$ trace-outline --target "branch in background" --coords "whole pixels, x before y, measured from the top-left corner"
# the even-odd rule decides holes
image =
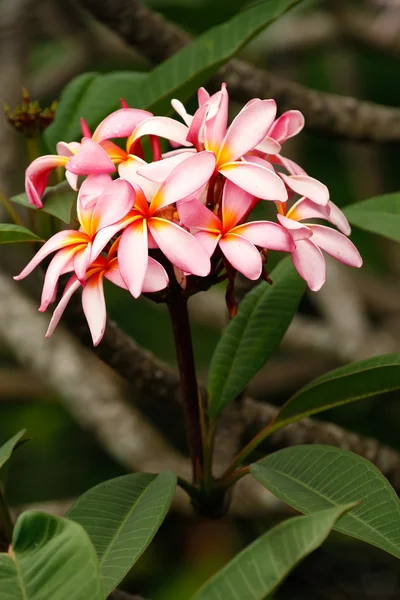
[[[361,101],[354,98],[335,95],[309,89],[299,84],[285,80],[276,75],[257,68],[243,61],[232,60],[221,69],[217,77],[213,79],[212,87],[219,86],[222,81],[227,83],[232,97],[241,102],[245,102],[254,97],[275,98],[281,111],[296,108],[304,113],[307,126],[310,130],[354,140],[392,142],[400,139],[400,109],[382,106],[374,103]],[[115,0],[112,4],[105,0],[75,0],[79,5],[84,7],[97,19],[111,28],[129,43],[139,49],[142,54],[152,62],[159,63],[178,51],[190,41],[189,36],[181,29],[145,7],[137,0]]]

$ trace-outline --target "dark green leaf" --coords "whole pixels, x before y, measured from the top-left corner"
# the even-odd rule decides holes
[[[293,568],[304,558],[320,546],[326,539],[335,523],[353,504],[349,506],[337,507],[321,511],[308,516],[290,518],[276,526],[255,541],[241,552],[199,590],[194,596],[192,600],[220,600],[224,599],[251,600],[262,600],[276,589],[284,580]]]
[[[12,551],[7,554],[0,554],[0,600],[104,600],[104,595],[100,579],[98,562],[95,551],[84,529],[76,523],[39,512],[33,511],[22,514],[15,525],[12,543]]]
[[[141,86],[148,74],[136,72],[117,72],[108,74],[87,73],[76,78],[66,87],[60,99],[55,118],[51,126],[45,130],[45,138],[50,148],[54,151],[59,140],[67,141],[80,140],[82,136],[80,125],[80,117],[84,118],[93,130],[106,115],[120,107],[120,99],[124,98],[132,107],[140,92]]]
[[[362,229],[385,236],[390,239],[400,242],[400,193],[394,193],[373,198],[347,206],[344,210],[345,215],[352,224],[357,226]]]
[[[271,455],[250,467],[252,475],[271,492],[294,508],[306,514],[353,502],[361,503],[341,518],[335,527],[339,531],[376,546],[400,559],[400,503],[395,492],[386,479],[374,465],[365,459],[353,453],[334,447],[319,445],[307,445],[286,448]]]
[[[291,423],[316,413],[344,404],[393,390],[400,389],[400,353],[395,353],[371,358],[355,363],[350,364],[327,373],[311,382],[299,390],[283,407],[270,428],[271,433]]]
[[[295,314],[305,288],[305,283],[297,273],[288,257],[280,262],[271,274],[273,284],[261,283],[246,295],[239,308],[237,316],[232,319],[222,336],[216,349],[211,363],[208,386],[210,415],[214,419],[225,406],[239,394],[268,359],[279,344]]]
[[[71,188],[67,181],[63,181],[55,186],[47,188],[42,198],[43,208],[39,210],[58,218],[68,224],[71,222],[72,209],[77,198],[77,192]],[[37,211],[29,202],[26,194],[22,193],[11,198],[11,201]]]
[[[147,75],[135,72],[123,72],[101,75],[91,73],[80,76],[69,84],[61,97],[54,122],[45,132],[45,139],[54,151],[57,142],[61,140],[68,141],[77,140],[81,137],[78,118],[84,117],[92,129],[111,112],[119,107],[119,100],[122,96],[133,107],[146,109],[156,113],[166,114],[172,112],[170,101],[174,96],[184,101],[189,97],[202,85],[227,61],[233,56],[254,36],[277,19],[288,10],[297,4],[302,0],[267,0],[242,12],[223,24],[214,27],[157,67]]]
[[[173,498],[176,485],[176,474],[167,471],[157,476],[143,473],[123,476],[98,485],[84,494],[67,513],[68,518],[81,524],[88,533],[96,549],[99,558],[102,577],[106,594],[110,593],[119,583],[148,546],[165,518]]]
[[[15,448],[19,445],[27,430],[24,429],[20,431],[0,447],[0,468],[7,462]]]
[[[0,244],[16,243],[21,242],[25,242],[40,241],[40,237],[28,229],[22,226],[14,224],[4,223],[0,223]]]

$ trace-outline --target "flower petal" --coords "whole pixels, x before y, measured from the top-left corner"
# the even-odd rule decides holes
[[[311,291],[318,291],[323,285],[326,278],[326,266],[324,257],[318,247],[309,239],[303,239],[296,242],[296,247],[295,251],[291,253],[292,260],[295,267],[300,276],[305,280]]]
[[[131,184],[127,181],[122,179],[117,179],[108,184],[93,207],[91,222],[91,234],[93,235],[102,228],[116,223],[126,216],[133,207],[135,202],[135,191]]]
[[[245,238],[253,244],[260,247],[278,251],[290,252],[294,250],[295,246],[291,236],[284,227],[276,223],[267,221],[256,221],[254,222],[248,223],[235,227],[231,232]]]
[[[80,175],[85,175],[105,173],[110,173],[116,170],[114,165],[106,152],[99,144],[88,138],[84,138],[80,148],[77,153],[68,159],[67,169],[73,173]]]
[[[171,262],[173,264],[185,272],[200,276],[205,276],[209,274],[211,266],[209,256],[199,241],[188,232],[175,223],[157,217],[153,217],[148,221],[148,225],[151,232],[160,249]]]
[[[106,325],[106,309],[103,285],[103,272],[99,272],[89,278],[82,292],[82,306],[91,334],[94,346],[97,346],[103,337]]]
[[[155,260],[149,256],[148,264],[143,284],[143,292],[151,293],[152,292],[156,292],[166,288],[169,282],[168,276],[163,266]]]
[[[86,278],[86,272],[91,262],[92,244],[89,242],[86,246],[82,246],[82,249],[75,254],[73,267],[76,275],[81,284],[85,286]]]
[[[14,277],[15,280],[21,280],[31,273],[36,266],[46,257],[50,254],[62,248],[76,244],[86,244],[88,240],[87,236],[82,232],[71,230],[65,230],[60,232],[59,232],[50,238],[40,249],[19,275]]]
[[[61,141],[56,144],[56,146],[57,154],[61,156],[69,157],[75,154],[80,148],[81,144],[78,142],[72,142],[68,143]]]
[[[51,336],[59,322],[66,307],[70,299],[73,294],[81,285],[74,274],[69,280],[66,286],[65,290],[61,299],[59,303],[54,311],[47,330],[45,336],[47,338]]]
[[[97,127],[92,137],[93,140],[98,143],[111,138],[120,138],[129,137],[140,122],[152,116],[152,113],[140,109],[126,108],[122,108],[108,115]]]
[[[198,95],[198,105],[201,106],[209,100],[210,96],[210,95],[204,87],[202,87],[198,89],[197,97]]]
[[[349,223],[346,217],[339,207],[335,205],[331,200],[328,205],[330,210],[328,220],[338,228],[344,235],[349,236],[351,233],[351,228]]]
[[[260,254],[254,245],[245,238],[239,235],[230,233],[219,240],[219,245],[223,253],[231,265],[249,279],[254,280],[258,279],[260,277],[262,269],[262,262]]]
[[[215,167],[215,155],[209,152],[205,151],[191,156],[176,166],[161,186],[151,202],[151,208],[153,215],[156,210],[186,198],[201,188],[207,183],[214,171]]]
[[[309,238],[312,236],[312,233],[308,226],[278,213],[277,218],[279,222],[284,228],[288,230],[293,240],[296,241]]]
[[[73,260],[75,255],[79,250],[85,248],[80,246],[74,246],[59,250],[54,257],[53,257],[46,271],[39,310],[41,312],[45,311],[50,303],[54,301],[54,296],[57,288],[59,277],[66,272],[73,270]]]
[[[288,139],[298,134],[304,127],[305,120],[303,114],[297,110],[289,110],[282,114],[274,123],[268,133],[269,136],[281,143],[285,142]]]
[[[285,168],[290,175],[299,175],[308,176],[305,170],[292,160],[282,156],[283,155],[273,155],[268,158],[272,163],[281,165]]]
[[[230,230],[246,215],[247,215],[256,203],[255,197],[233,183],[227,179],[224,186],[222,198],[222,214],[223,228],[224,232],[228,232]]]
[[[300,175],[289,176],[279,172],[280,176],[289,188],[296,193],[309,199],[319,205],[326,206],[329,201],[329,192],[327,187],[322,183],[312,177]]]
[[[25,174],[25,185],[26,191],[30,204],[38,208],[42,208],[43,204],[41,198],[46,188],[51,171],[58,166],[63,166],[65,167],[69,159],[67,157],[56,155],[47,155],[35,159],[28,167]]]
[[[303,197],[295,203],[287,213],[287,217],[294,220],[299,221],[306,219],[312,218],[329,219],[330,211],[329,205],[324,206],[315,204],[315,203],[307,198]]]
[[[128,289],[120,273],[118,260],[119,259],[115,258],[110,261],[108,269],[104,273],[105,278],[112,282],[114,284],[123,289],[128,290]]]
[[[104,190],[112,181],[111,176],[107,174],[99,174],[97,175],[90,175],[85,179],[80,187],[78,197],[78,205],[80,206],[81,210],[87,208],[97,201],[99,196]]]
[[[178,114],[182,119],[189,128],[193,119],[193,116],[188,114],[182,102],[177,99],[171,99],[171,104],[173,108]]]
[[[279,153],[281,149],[281,145],[275,140],[272,137],[266,136],[262,141],[261,143],[257,145],[255,149],[267,155],[274,155],[279,154]]]
[[[155,183],[162,183],[171,173],[175,167],[195,153],[197,153],[195,149],[185,150],[187,149],[177,151],[171,156],[166,157],[161,160],[146,164],[137,171],[139,175]]]
[[[223,83],[220,91],[213,95],[208,101],[208,111],[205,124],[205,148],[217,154],[221,146],[227,131],[228,117],[228,111],[229,99],[226,84]]]
[[[308,226],[312,232],[312,241],[335,259],[347,265],[358,268],[362,266],[363,261],[356,247],[346,236],[332,228],[320,225],[309,224]]]
[[[145,219],[139,219],[124,229],[120,242],[118,252],[119,269],[122,277],[131,294],[136,298],[142,293],[145,276],[148,265],[148,256],[147,225]]]
[[[258,198],[266,200],[271,200],[285,202],[288,196],[285,186],[279,176],[273,171],[260,165],[247,162],[232,162],[224,165],[219,170],[225,177],[247,192]]]
[[[145,135],[154,135],[165,138],[174,142],[178,143],[183,146],[191,146],[191,143],[186,140],[189,130],[187,126],[180,122],[168,117],[151,117],[140,123],[129,138],[127,142],[127,151],[129,152],[132,145],[136,140]]]
[[[221,234],[219,234],[207,231],[199,231],[194,234],[194,236],[201,244],[205,249],[207,253],[210,257],[214,254],[216,248],[221,237]]]
[[[204,139],[204,131],[205,121],[208,109],[207,104],[202,104],[199,108],[195,113],[192,120],[189,130],[187,134],[187,141],[193,144],[199,152],[203,149]]]
[[[186,227],[190,229],[198,229],[206,231],[210,231],[219,233],[222,229],[222,224],[220,220],[212,211],[206,208],[199,200],[196,199],[180,203],[178,209],[179,218]]]
[[[146,197],[151,200],[161,185],[154,183],[138,174],[139,169],[142,169],[147,163],[138,157],[131,155],[129,155],[128,159],[118,165],[118,170],[120,177],[133,185],[137,185],[141,187]]]
[[[264,139],[276,115],[276,104],[274,100],[257,100],[243,108],[233,121],[229,128],[223,141],[217,159],[218,166],[226,163],[235,161],[254,148]]]

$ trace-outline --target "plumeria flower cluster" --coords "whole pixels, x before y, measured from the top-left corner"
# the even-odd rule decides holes
[[[69,272],[70,277],[51,319],[47,335],[51,335],[73,293],[82,289],[82,304],[95,346],[102,338],[107,320],[103,286],[104,278],[127,290],[136,298],[145,293],[166,299],[170,289],[178,286],[189,295],[227,278],[231,289],[237,272],[252,280],[263,276],[268,280],[265,268],[268,250],[289,253],[298,272],[313,292],[319,290],[325,281],[325,262],[322,250],[349,266],[360,267],[363,262],[356,248],[348,238],[350,227],[343,213],[330,201],[327,187],[309,175],[298,165],[281,154],[283,144],[302,130],[305,121],[298,111],[288,111],[277,118],[275,100],[251,99],[228,126],[228,91],[223,84],[220,90],[211,96],[202,87],[198,92],[198,110],[190,116],[181,102],[174,99],[171,103],[183,122],[125,106],[106,117],[92,134],[85,122],[81,122],[83,138],[80,142],[59,142],[56,155],[39,157],[26,170],[26,191],[31,204],[39,209],[51,170],[64,166],[68,182],[77,192],[77,228],[60,231],[47,241],[16,279],[23,279],[43,260],[54,254],[47,268],[39,311],[43,311],[56,300],[59,278]],[[266,200],[276,209],[276,221],[248,220],[255,206]],[[142,142],[144,136],[149,138],[153,161],[146,162]],[[172,149],[162,155],[160,137],[166,139]],[[324,219],[339,229],[315,223],[314,219]],[[124,148],[116,143],[117,138],[126,140]],[[231,301],[230,312],[236,310]]]

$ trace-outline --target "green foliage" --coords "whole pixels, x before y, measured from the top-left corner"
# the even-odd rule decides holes
[[[393,488],[377,468],[367,460],[353,453],[334,447],[319,445],[307,445],[287,448],[272,454],[250,467],[252,475],[271,492],[294,508],[304,513],[309,514],[332,507],[354,502],[360,503],[340,519],[335,527],[338,531],[362,540],[380,548],[400,559],[400,502]]]
[[[170,99],[177,96],[182,102],[186,100],[226,62],[231,58],[252,38],[263,29],[272,23],[288,10],[298,4],[301,0],[266,0],[236,15],[228,21],[211,29],[158,66],[146,76],[141,73],[118,73],[107,75],[86,74],[72,81],[62,95],[54,122],[45,132],[45,138],[52,150],[59,140],[71,141],[80,138],[79,118],[84,116],[90,127],[95,127],[102,118],[117,108],[121,95],[132,106],[163,114],[171,112]]]
[[[4,444],[0,448],[0,468],[8,461],[16,447],[19,445],[27,430],[23,429],[23,430],[19,431],[16,435],[11,438]]]
[[[0,596],[2,600],[104,600],[104,595],[100,579],[98,563],[95,551],[85,531],[79,524],[39,512],[31,511],[20,516],[15,527],[12,542],[12,550],[7,554],[0,554]]]
[[[400,242],[400,193],[394,193],[376,197],[360,202],[355,203],[345,208],[344,212],[349,221],[360,228],[370,232],[376,233],[393,240]]]
[[[270,429],[270,433],[282,428],[289,424],[316,413],[344,404],[393,390],[400,389],[400,354],[395,353],[387,355],[374,357],[344,366],[329,372],[317,378],[302,388],[283,406]]]
[[[77,197],[77,193],[72,189],[67,181],[64,181],[52,187],[48,187],[42,197],[43,207],[40,211],[47,213],[58,218],[68,224],[71,222],[72,209]],[[10,198],[11,201],[34,210],[36,210],[29,202],[26,193],[22,193]]]
[[[237,316],[232,319],[222,336],[213,356],[210,369],[208,389],[209,397],[209,410],[212,418],[216,418],[223,408],[233,400],[243,390],[250,380],[265,363],[279,344],[287,329],[297,309],[306,285],[295,270],[288,256],[271,272],[272,286],[263,281],[249,293],[240,305]]]
[[[241,552],[210,580],[194,595],[193,600],[217,600],[231,598],[236,598],[242,600],[262,600],[276,589],[299,562],[316,549],[325,541],[335,523],[353,504],[346,506],[340,506],[316,512],[309,516],[295,517],[282,522],[260,537]]]
[[[88,533],[96,549],[100,564],[100,568],[106,596],[114,589],[138,559],[150,543],[163,521],[171,504],[176,485],[176,474],[167,471],[157,476],[143,473],[126,475],[103,483],[93,488],[80,497],[67,513],[68,518],[82,525]]]
[[[0,244],[16,243],[21,242],[27,242],[40,241],[40,237],[28,229],[22,226],[14,224],[4,223],[0,223]]]
[[[124,98],[132,106],[140,94],[140,90],[147,75],[139,72],[121,72],[107,74],[87,73],[80,75],[73,80],[63,91],[57,108],[55,120],[46,130],[44,134],[45,139],[51,149],[55,149],[57,143],[61,140],[69,141],[81,139],[80,118],[84,117],[90,127],[95,128],[100,121],[111,112],[120,108],[120,98]]]

